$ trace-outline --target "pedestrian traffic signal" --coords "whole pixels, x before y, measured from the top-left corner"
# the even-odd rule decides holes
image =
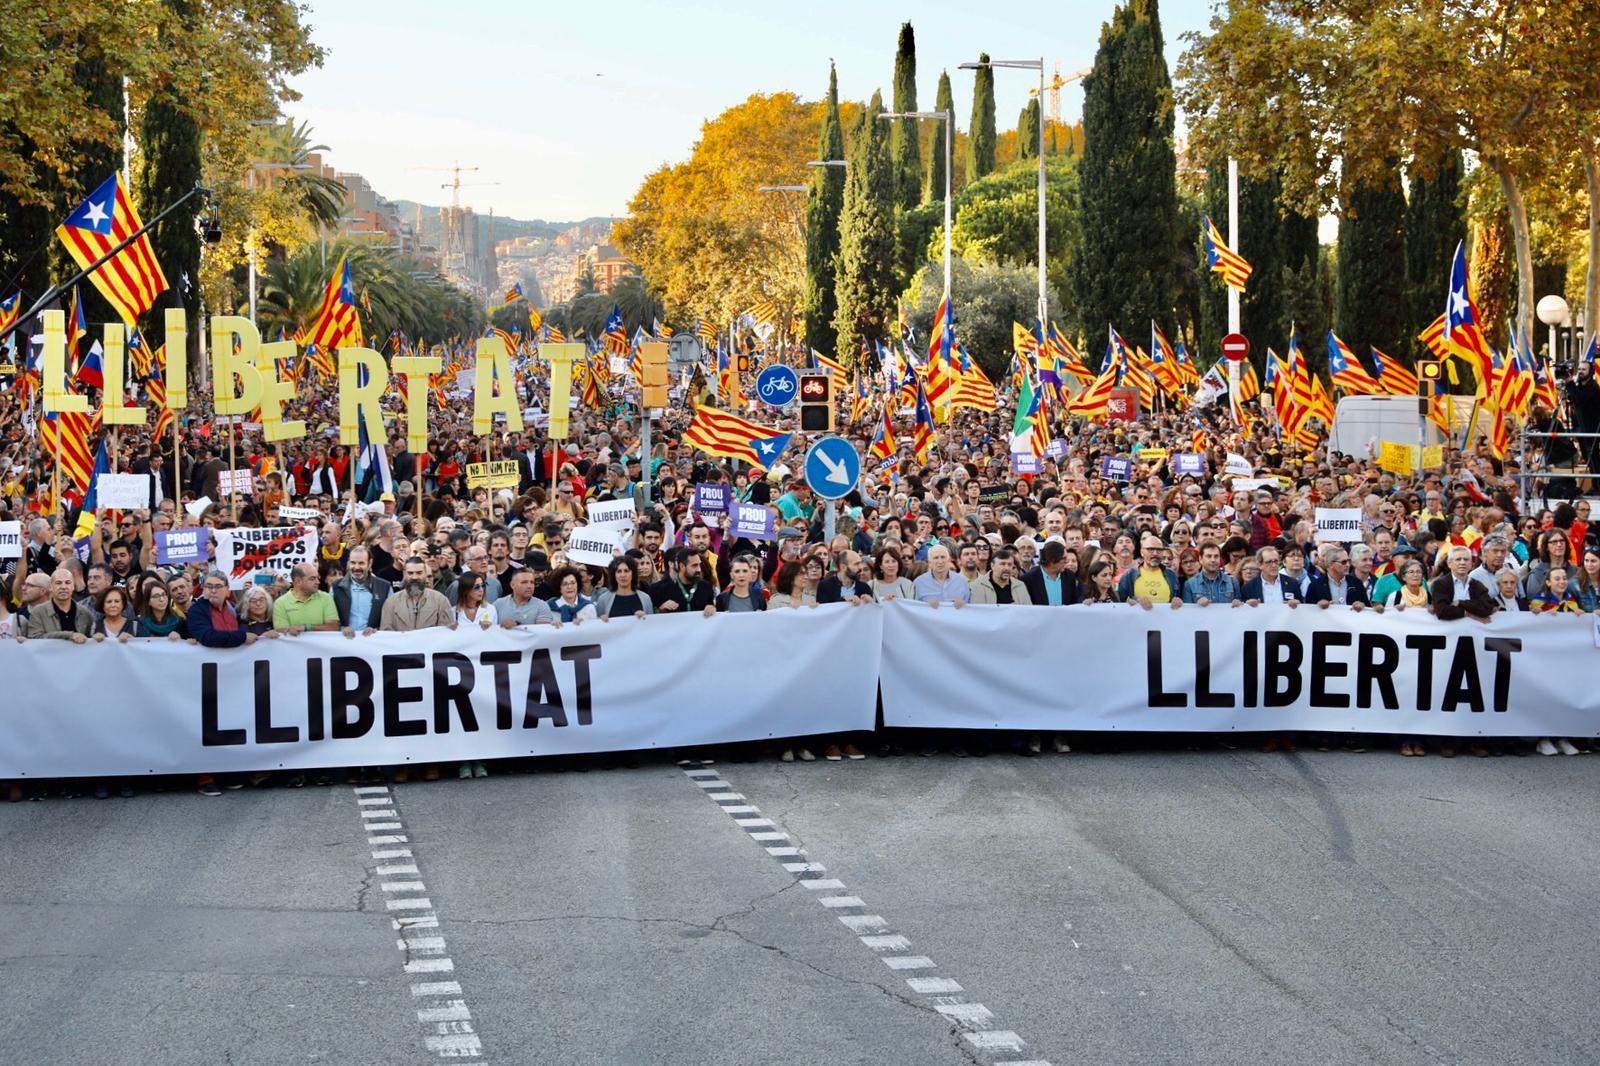
[[[665,408],[668,404],[668,346],[666,342],[641,342],[640,349],[642,368],[641,395],[641,406],[646,409]]]
[[[802,432],[830,433],[834,431],[834,405],[831,373],[825,370],[806,370],[799,373],[800,428]]]

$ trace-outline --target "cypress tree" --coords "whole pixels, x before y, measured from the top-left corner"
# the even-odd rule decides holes
[[[51,286],[51,253],[55,241],[51,208],[40,204],[24,203],[10,192],[0,189],[0,283],[9,283],[0,294],[2,299],[20,290],[22,294],[21,307],[24,311]],[[24,158],[32,158],[32,152],[23,151]],[[21,351],[24,342],[19,338],[17,350]]]
[[[1040,110],[1038,101],[1034,98],[1023,108],[1019,116],[1017,130],[1017,158],[1033,158],[1037,156],[1040,131]]]
[[[835,263],[840,241],[840,217],[844,196],[845,176],[839,167],[814,167],[807,203],[806,248],[807,269],[804,309],[807,343],[828,354],[836,351],[835,315],[836,309]],[[819,159],[841,159],[845,152],[839,114],[836,70],[830,65],[829,90],[818,145]]]
[[[1452,259],[1457,244],[1466,240],[1467,226],[1461,201],[1462,158],[1459,151],[1449,151],[1438,160],[1431,177],[1424,176],[1419,168],[1411,176],[1405,227],[1408,298],[1403,351],[1415,358],[1421,357],[1427,349],[1416,336],[1442,312]]]
[[[898,119],[892,123],[891,146],[896,176],[896,205],[902,209],[916,206],[922,198],[922,181],[919,125],[916,119]],[[908,20],[900,29],[894,70],[893,109],[898,112],[917,111],[915,38],[912,25]]]
[[[1202,236],[1197,230],[1194,236],[1194,251],[1200,279],[1198,294],[1199,316],[1196,329],[1197,352],[1193,353],[1202,366],[1220,358],[1220,341],[1227,332],[1227,302],[1226,289],[1217,275],[1211,272]],[[1201,198],[1204,212],[1216,222],[1226,235],[1227,202],[1226,165],[1214,164],[1208,167]],[[1268,338],[1245,333],[1252,339],[1252,359],[1263,351]]]
[[[932,146],[927,180],[923,196],[924,201],[942,201],[945,194],[945,167],[946,139],[953,134],[953,96],[948,71],[941,71],[937,87],[935,109],[951,115],[951,122],[939,121],[934,124],[935,137]]]
[[[835,319],[838,355],[854,360],[864,345],[889,339],[894,298],[895,235],[893,206],[894,173],[884,124],[876,117],[883,111],[881,93],[875,92],[852,134],[840,226],[840,244],[836,264],[837,309]]]
[[[1108,322],[1134,332],[1153,315],[1163,315],[1173,304],[1178,288],[1174,254],[1179,214],[1173,141],[1174,103],[1155,0],[1131,0],[1103,27],[1093,72],[1084,79],[1083,133],[1085,144],[1079,167],[1081,247],[1069,274],[1077,309],[1088,332],[1103,330]]]
[[[139,138],[142,154],[137,197],[141,219],[147,221],[191,190],[201,179],[201,133],[196,120],[169,86],[155,90],[144,107]],[[146,317],[145,330],[159,327],[161,306],[187,306],[199,283],[200,240],[194,226],[186,223],[195,212],[187,205],[153,231],[150,247],[167,278],[170,289]],[[193,20],[193,0],[165,0],[169,10],[187,28]],[[197,211],[200,205],[198,200],[190,202]]]
[[[971,183],[995,170],[996,130],[993,68],[983,65],[976,70],[969,136],[966,182]],[[979,64],[989,63],[988,53],[979,55]]]
[[[1371,344],[1391,353],[1399,349],[1405,336],[1406,306],[1405,202],[1397,166],[1379,180],[1348,182],[1339,227],[1338,244],[1335,328],[1342,340],[1359,354]]]

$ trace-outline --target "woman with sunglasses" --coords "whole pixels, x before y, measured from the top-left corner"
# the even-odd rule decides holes
[[[455,625],[475,626],[486,630],[492,628],[498,621],[497,612],[493,604],[486,601],[486,579],[469,570],[463,573],[457,584],[457,601],[455,605]]]

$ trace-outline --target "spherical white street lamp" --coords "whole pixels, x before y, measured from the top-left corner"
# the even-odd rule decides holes
[[[1556,360],[1557,344],[1557,328],[1570,322],[1570,307],[1561,295],[1551,294],[1540,299],[1536,306],[1537,317],[1549,327],[1549,341],[1548,356],[1552,363]]]

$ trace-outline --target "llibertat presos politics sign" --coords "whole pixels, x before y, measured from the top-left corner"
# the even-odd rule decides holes
[[[873,728],[883,611],[840,605],[758,614],[661,616],[514,629],[435,629],[348,639],[336,633],[283,637],[235,649],[206,649],[179,642],[138,640],[84,645],[48,640],[0,643],[0,672],[14,696],[0,715],[0,779],[161,774],[409,764],[708,745]]]
[[[1305,731],[1470,736],[1600,736],[1600,659],[1591,618],[1496,614],[1491,621],[1440,622],[1425,611],[1383,612],[1311,607],[1185,607],[1114,605],[1059,608],[981,606],[958,609],[897,601],[886,604],[881,688],[885,724],[898,726],[1076,731],[1232,732]]]

